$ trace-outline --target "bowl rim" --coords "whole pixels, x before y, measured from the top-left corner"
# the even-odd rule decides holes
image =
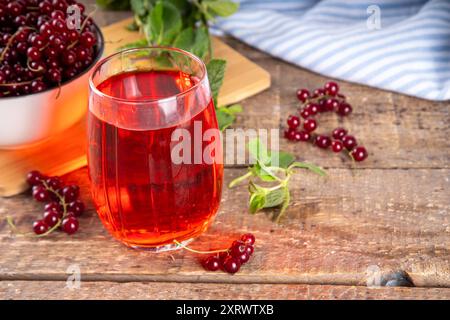
[[[89,67],[84,70],[73,78],[61,84],[60,87],[51,87],[39,92],[26,94],[26,95],[15,96],[5,97],[0,97],[0,102],[3,101],[22,98],[26,97],[35,96],[42,94],[45,94],[53,90],[63,89],[63,87],[80,78],[93,69],[103,56],[105,44],[104,41],[104,37],[100,28],[94,21],[93,25],[96,31],[97,39],[97,44],[98,50],[97,55]]]

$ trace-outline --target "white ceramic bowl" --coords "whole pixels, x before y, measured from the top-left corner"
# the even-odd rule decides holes
[[[87,111],[88,97],[88,80],[93,68],[102,56],[104,48],[104,44],[103,37],[99,28],[95,26],[97,31],[98,47],[98,52],[96,57],[90,67],[76,77],[65,83],[59,88],[51,88],[39,93],[15,97],[8,97],[0,98],[0,149],[12,149],[23,148],[41,142],[50,137],[70,127],[80,120]]]

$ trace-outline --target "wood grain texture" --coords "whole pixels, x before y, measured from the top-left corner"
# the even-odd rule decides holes
[[[450,234],[449,199],[444,191],[449,188],[448,169],[430,170],[364,170],[330,169],[328,178],[322,178],[309,173],[298,174],[292,181],[292,197],[294,201],[281,225],[274,224],[270,219],[271,211],[253,216],[246,212],[247,192],[244,185],[232,190],[225,189],[220,210],[212,228],[193,243],[193,247],[203,250],[223,247],[240,233],[252,231],[258,239],[256,253],[249,265],[233,276],[221,273],[208,273],[201,269],[198,256],[184,251],[156,254],[128,249],[111,238],[103,228],[89,201],[89,211],[81,221],[81,232],[69,237],[64,234],[56,234],[40,240],[11,235],[8,227],[3,220],[0,225],[0,252],[6,252],[0,258],[0,279],[16,280],[33,279],[64,279],[66,269],[73,264],[79,265],[85,278],[90,280],[133,281],[225,282],[334,284],[359,285],[367,280],[367,270],[372,266],[379,266],[381,270],[406,270],[416,286],[449,286]],[[20,226],[29,228],[41,206],[29,200],[24,196],[1,200],[0,207],[5,208],[2,215],[11,215]],[[68,175],[68,181],[79,184],[84,192],[83,199],[89,199],[86,169]],[[245,171],[237,169],[227,169],[226,182]],[[419,196],[426,193],[426,198]]]
[[[420,300],[418,299],[433,300],[450,300],[450,289],[446,288],[371,288],[356,286],[346,286],[275,284],[220,284],[190,283],[162,282],[131,282],[127,283],[107,282],[82,281],[79,289],[68,289],[64,281],[0,281],[0,299],[28,299],[32,300],[40,298],[50,300],[58,299],[79,300],[99,299],[104,300],[112,299],[129,300],[139,299],[178,300],[202,299],[225,300],[243,299],[254,300],[267,300],[271,299],[278,300],[288,299],[303,300],[334,300],[339,299],[343,300],[354,299],[360,300],[387,299]]]

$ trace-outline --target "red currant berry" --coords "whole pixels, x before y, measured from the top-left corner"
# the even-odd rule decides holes
[[[314,103],[310,103],[305,106],[305,109],[309,111],[308,112],[312,115],[316,115],[319,111],[319,107],[318,105]]]
[[[309,133],[314,131],[317,127],[317,122],[313,119],[308,119],[304,122],[303,126],[304,130]]]
[[[249,255],[245,252],[240,255],[234,258],[240,259],[239,260],[242,266],[243,263],[244,264],[249,261],[250,257],[250,255]]]
[[[317,97],[324,96],[325,94],[325,93],[324,89],[320,88],[316,89],[315,89],[313,93],[313,97]]]
[[[43,219],[46,224],[50,227],[52,227],[56,225],[61,217],[60,217],[58,213],[53,211],[45,211],[44,213],[44,217]]]
[[[352,106],[347,103],[341,103],[337,109],[337,113],[341,116],[345,116],[349,115],[352,111]]]
[[[57,213],[61,218],[63,211],[63,207],[58,202],[54,201],[47,203],[44,207],[44,211],[49,211]]]
[[[324,87],[325,91],[326,94],[331,96],[335,96],[337,95],[339,91],[339,87],[337,83],[333,82],[327,82]]]
[[[309,118],[311,115],[310,111],[309,110],[305,108],[306,109],[303,109],[300,113],[301,117],[305,119]]]
[[[62,189],[61,193],[64,198],[66,202],[72,202],[76,200],[78,198],[79,194],[79,190],[78,186],[72,185],[71,186],[67,186]]]
[[[68,204],[67,209],[68,211],[73,212],[75,217],[78,217],[82,215],[85,209],[85,206],[83,202],[79,200],[77,200]]]
[[[94,34],[91,32],[87,31],[87,32],[82,33],[80,38],[80,42],[84,47],[89,48],[93,47],[96,43],[96,39]]]
[[[360,162],[364,160],[368,157],[368,154],[366,150],[363,146],[359,146],[352,150],[350,154],[351,154],[351,156],[355,161]]]
[[[355,147],[357,146],[357,141],[355,137],[350,135],[347,135],[343,137],[342,140],[344,146],[347,150],[351,150]]]
[[[299,141],[308,141],[310,138],[311,137],[309,133],[304,131],[300,131],[299,134]]]
[[[335,128],[332,133],[332,137],[337,140],[342,140],[342,138],[349,132],[343,128]]]
[[[300,124],[300,119],[296,116],[290,115],[287,120],[287,123],[289,127],[293,129],[297,128]]]
[[[330,111],[337,110],[340,105],[339,103],[340,102],[335,99],[331,98],[325,101],[325,109],[326,111]]]
[[[234,241],[231,247],[230,252],[231,256],[238,258],[240,255],[246,252],[246,246],[243,242],[239,241]]]
[[[29,185],[32,186],[38,185],[42,183],[42,181],[40,180],[44,179],[44,176],[38,171],[36,170],[35,170],[28,172],[26,180]]]
[[[296,94],[299,101],[304,102],[310,97],[310,93],[309,92],[307,89],[299,89]]]
[[[41,185],[37,185],[33,187],[32,194],[35,200],[39,202],[45,202],[49,200],[50,199],[50,195],[49,191],[43,186]]]
[[[226,257],[223,264],[223,267],[225,271],[231,274],[233,274],[239,271],[241,265],[239,259],[235,258],[231,256]]]
[[[328,148],[331,144],[331,139],[327,136],[320,135],[316,137],[315,144],[319,147],[323,149],[324,149]]]
[[[203,266],[206,270],[211,271],[217,271],[220,267],[221,263],[219,258],[216,256],[208,256],[202,263]]]
[[[247,245],[246,248],[246,253],[250,256],[253,254],[254,250],[254,249],[253,245]]]
[[[46,183],[48,187],[54,189],[52,190],[56,190],[60,188],[62,184],[61,179],[57,176],[53,176],[55,177],[48,178],[46,181]]]
[[[62,223],[62,230],[68,234],[70,235],[74,233],[78,230],[79,224],[77,219],[73,216],[69,216],[63,220]]]
[[[287,128],[289,129],[285,129],[284,133],[284,137],[291,141],[294,141],[295,139],[296,130],[291,128]]]
[[[38,220],[33,223],[33,230],[35,234],[39,235],[44,233],[48,231],[49,227],[43,220]]]
[[[248,245],[249,245],[253,246],[255,242],[255,236],[252,234],[250,233],[248,233],[241,236],[241,241]]]
[[[337,140],[333,140],[331,144],[332,151],[336,153],[338,153],[342,151],[343,147],[343,143],[341,141]]]

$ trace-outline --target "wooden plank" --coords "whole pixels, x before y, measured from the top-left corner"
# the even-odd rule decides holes
[[[260,283],[294,283],[359,285],[367,280],[367,269],[377,265],[382,270],[404,270],[409,273],[416,286],[450,286],[450,219],[448,215],[450,204],[447,191],[450,183],[448,169],[422,170],[364,170],[330,169],[328,178],[321,178],[309,173],[299,174],[292,181],[292,193],[293,203],[281,225],[274,224],[270,219],[271,211],[253,216],[246,212],[247,191],[245,185],[232,190],[225,189],[220,211],[212,228],[193,243],[193,247],[204,250],[226,246],[241,233],[251,231],[257,236],[256,254],[250,263],[234,276],[221,273],[209,273],[202,270],[197,256],[185,251],[156,254],[128,249],[111,238],[104,229],[88,201],[89,211],[81,221],[81,230],[72,237],[59,233],[43,239],[12,237],[4,219],[0,223],[0,279],[14,280],[47,279],[66,279],[65,271],[72,263],[80,266],[83,277],[92,281],[104,280],[123,281],[152,281]],[[7,199],[0,199],[1,216],[11,215],[20,226],[29,229],[33,220],[40,214],[40,206],[24,195]],[[67,177],[68,181],[80,184],[84,199],[88,199],[88,183],[85,168]],[[245,170],[229,169],[225,173],[227,183]]]
[[[189,283],[161,282],[131,282],[127,283],[82,281],[79,288],[67,289],[65,281],[0,281],[0,300],[21,299],[49,299],[79,300],[98,299],[106,300],[113,299],[127,300],[140,299],[175,300],[189,300],[193,299],[206,300],[212,299],[229,300],[241,299],[252,300],[274,299],[279,300],[322,300],[375,299],[433,300],[450,300],[450,288],[371,288],[356,286],[302,285],[282,284],[223,284]]]

